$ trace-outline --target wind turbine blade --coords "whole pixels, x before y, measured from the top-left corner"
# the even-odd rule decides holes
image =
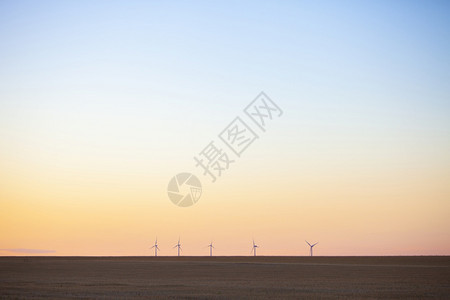
[[[310,246],[312,245],[307,241],[305,240],[306,243]]]

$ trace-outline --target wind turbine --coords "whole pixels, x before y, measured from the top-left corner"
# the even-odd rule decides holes
[[[156,237],[155,243],[150,249],[154,248],[155,250],[155,258],[157,255],[157,251],[159,251],[160,250],[157,244],[157,239]]]
[[[312,245],[307,241],[305,239],[305,241],[310,247],[310,256],[313,256],[313,247],[318,244],[318,242]]]
[[[180,256],[181,244],[180,243],[180,239],[179,237],[178,243],[172,248],[179,248],[177,249],[178,251],[178,256]]]
[[[210,256],[212,256],[212,250],[214,247],[212,243],[212,240],[209,245],[207,247],[211,248],[210,249]]]
[[[255,254],[253,255],[256,256],[256,248],[260,247],[259,246],[255,244],[254,240],[253,239],[253,244],[251,253]]]

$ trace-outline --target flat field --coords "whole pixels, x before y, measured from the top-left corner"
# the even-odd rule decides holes
[[[21,298],[84,298],[109,299],[113,298],[202,299],[259,299],[274,298],[278,299],[295,298],[368,298],[391,299],[395,298],[418,299],[431,298],[450,299],[450,256],[386,257],[265,257],[258,257],[4,257],[0,257],[0,299]]]

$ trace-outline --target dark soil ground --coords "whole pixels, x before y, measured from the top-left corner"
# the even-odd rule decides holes
[[[431,257],[420,256],[416,257],[156,257],[0,257],[0,299],[35,298],[87,298],[106,299],[117,298],[198,299],[250,299],[323,298],[420,299],[431,298],[450,299],[450,257]]]

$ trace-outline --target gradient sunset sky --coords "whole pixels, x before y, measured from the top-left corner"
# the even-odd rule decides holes
[[[450,255],[450,4],[443,1],[0,1],[0,255],[154,255],[150,248],[157,236],[162,255],[177,255],[173,247],[180,236],[184,255],[209,255],[208,243],[213,240],[216,255],[250,255],[252,238],[260,245],[259,255],[309,255],[305,240],[316,242],[315,255]],[[196,167],[193,158],[231,122],[263,90],[285,113],[272,121],[265,131],[214,184]],[[179,208],[170,201],[166,192],[169,180],[179,172],[192,172],[202,181],[203,195],[195,206]]]

